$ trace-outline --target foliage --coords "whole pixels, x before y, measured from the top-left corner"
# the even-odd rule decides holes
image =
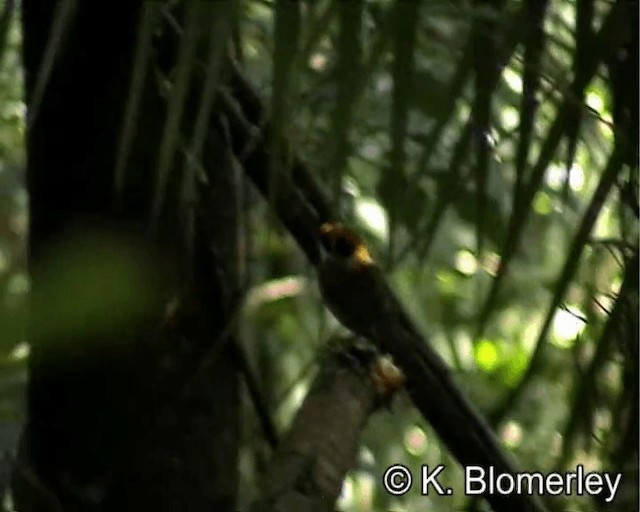
[[[410,312],[426,330],[476,402],[492,417],[504,442],[526,468],[542,470],[585,463],[590,469],[609,467],[607,433],[619,421],[603,399],[580,405],[583,414],[601,419],[568,430],[575,391],[601,340],[604,326],[622,281],[622,260],[635,245],[637,223],[632,210],[621,205],[617,184],[638,170],[624,167],[614,147],[611,85],[606,65],[607,49],[616,46],[609,2],[593,2],[592,8],[571,2],[510,2],[474,5],[441,1],[421,5],[406,3],[304,3],[297,47],[297,67],[290,69],[287,110],[272,112],[297,153],[318,171],[340,206],[343,217],[366,233]],[[416,468],[420,463],[437,464],[445,457],[428,428],[400,401],[396,408],[373,419],[363,444],[361,464],[348,479],[342,504],[345,510],[396,507],[448,510],[463,503],[417,495],[391,499],[379,490],[380,468],[399,462]],[[243,37],[244,64],[267,98],[281,93],[271,89],[271,77],[289,57],[273,51],[275,42],[285,37],[269,3],[248,2],[238,28]],[[290,373],[295,350],[303,361],[314,357],[316,346],[286,343],[316,329],[316,307],[301,309],[306,296],[284,302],[271,323],[259,323],[262,333],[286,322],[287,329],[278,333],[287,355],[274,363]],[[621,394],[621,362],[609,351],[618,369],[598,377],[608,393]],[[591,505],[577,498],[568,500],[571,509],[590,509]]]
[[[25,337],[25,307],[29,284],[26,272],[25,237],[28,223],[27,210],[27,197],[23,186],[24,144],[25,111],[22,99],[22,84],[20,62],[21,36],[15,2],[7,1],[0,11],[0,298],[0,450],[2,454],[2,473],[6,473],[10,459],[9,454],[15,446],[24,414],[23,395],[26,378],[25,358],[29,350]]]
[[[308,2],[292,4],[255,0],[237,4],[228,17],[238,59],[261,90],[273,122],[272,145],[289,147],[315,171],[339,207],[344,220],[362,230],[410,313],[429,336],[476,404],[490,417],[503,442],[525,469],[547,471],[555,468],[620,469],[614,454],[624,409],[615,405],[624,394],[624,373],[638,360],[624,360],[621,344],[609,343],[608,322],[624,280],[625,263],[637,249],[637,217],[624,199],[624,183],[637,183],[637,157],[630,167],[627,156],[638,135],[616,132],[610,53],[626,37],[614,4],[604,0],[580,3],[555,0],[484,2]],[[323,308],[311,274],[296,247],[275,226],[267,204],[247,204],[251,241],[247,255],[249,288],[243,311],[242,334],[278,425],[285,429],[309,385],[313,367],[330,332],[340,328]],[[402,396],[391,407],[372,418],[361,447],[358,465],[345,481],[341,510],[451,510],[465,506],[466,498],[423,497],[415,490],[402,498],[387,496],[378,485],[383,468],[398,462],[417,470],[420,464],[453,464],[427,425],[423,424]],[[14,206],[0,209],[0,285],[9,309],[27,289],[22,248],[25,200],[16,171],[24,161],[20,149],[24,124],[18,64],[19,35],[14,17],[0,63],[0,191]],[[170,112],[159,154],[154,211],[161,208],[173,153],[184,151],[197,160],[201,144],[195,134],[187,151],[177,135],[197,47],[188,24],[198,24],[197,12],[189,13],[178,65],[167,93]],[[249,490],[254,488],[263,453],[256,439],[257,422],[249,421],[241,469]],[[3,362],[2,379],[13,374],[26,346],[7,321],[0,332]],[[134,81],[126,118],[132,126],[140,84]],[[590,510],[593,505],[584,498],[566,498],[566,509]],[[7,402],[11,422],[19,418],[15,391]],[[451,470],[443,482],[459,489],[460,470]],[[218,69],[220,43],[212,42],[210,67]],[[124,128],[119,157],[125,159],[130,133]],[[135,69],[145,64],[149,54],[139,51]],[[98,275],[80,267],[80,282]],[[127,269],[111,280],[129,279]],[[240,498],[247,502],[255,496],[249,491]]]

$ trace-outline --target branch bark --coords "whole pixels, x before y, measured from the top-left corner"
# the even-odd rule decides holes
[[[339,495],[346,472],[354,465],[360,436],[368,418],[380,403],[378,391],[372,378],[372,366],[376,363],[377,351],[372,351],[368,343],[356,338],[335,345],[323,362],[311,390],[297,413],[292,425],[273,457],[263,487],[262,496],[252,507],[252,512],[287,512],[295,510],[315,512],[332,511]]]

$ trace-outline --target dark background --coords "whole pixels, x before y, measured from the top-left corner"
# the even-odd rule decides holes
[[[585,469],[625,473],[616,501],[574,496],[547,501],[550,510],[635,510],[638,494],[638,2],[596,0],[308,2],[124,2],[106,7],[90,2],[3,1],[0,16],[0,447],[0,479],[6,510],[245,510],[260,494],[259,481],[272,468],[268,415],[278,432],[286,431],[312,383],[337,323],[321,304],[313,270],[300,247],[308,249],[316,225],[305,225],[305,206],[320,189],[329,196],[333,213],[364,236],[411,317],[450,367],[455,381],[488,420],[502,444],[522,468],[541,471]],[[442,482],[460,488],[460,467],[404,393],[397,394],[391,405],[370,416],[337,507],[341,510],[466,510],[484,506],[463,497],[421,497],[415,489],[401,499],[384,494],[379,479],[389,464],[451,466]],[[239,88],[235,68],[243,71],[257,98]],[[299,181],[302,164],[314,183]]]

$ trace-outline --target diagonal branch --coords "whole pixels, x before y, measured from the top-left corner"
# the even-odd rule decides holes
[[[414,326],[389,287],[385,291],[392,308],[389,312],[388,327],[378,340],[373,340],[383,351],[391,354],[407,376],[407,389],[415,405],[438,433],[443,442],[462,465],[493,466],[496,472],[514,474],[517,470],[503,452],[493,433],[454,381],[445,363]],[[309,169],[297,160],[293,165],[291,187],[278,186],[274,206],[281,220],[294,237],[311,262],[316,265],[319,260],[318,229],[321,223],[334,219],[325,196],[313,178]],[[233,95],[239,105],[234,109],[228,102],[224,107],[229,118],[233,137],[234,152],[240,152],[255,130],[247,130],[264,120],[264,110],[255,92],[237,67],[232,77]],[[244,169],[265,198],[272,197],[268,174],[270,154],[262,136],[244,162]],[[528,496],[484,495],[495,511],[540,511],[544,509],[535,498]],[[267,132],[269,128],[267,123],[264,128]]]
[[[290,148],[283,147],[284,154],[271,155],[273,148],[268,144],[270,127],[262,101],[234,62],[229,61],[231,94],[221,94],[217,110],[212,116],[213,129],[221,131],[220,118],[228,119],[232,150],[245,172],[260,192],[273,206],[277,215],[314,266],[320,262],[319,228],[322,223],[336,220],[325,191],[318,183],[310,169],[294,155]],[[503,452],[494,434],[454,381],[445,363],[416,328],[389,287],[385,285],[382,291],[390,308],[376,321],[381,333],[373,341],[383,352],[391,354],[407,377],[407,389],[414,403],[456,459],[464,466],[476,465],[485,468],[492,467],[497,474],[516,474],[515,466]],[[484,497],[496,512],[509,512],[514,510],[537,512],[545,510],[537,498],[529,496],[486,494]],[[280,180],[277,188],[270,178],[270,167],[274,157],[291,163],[290,180]],[[202,87],[202,77],[197,86]]]

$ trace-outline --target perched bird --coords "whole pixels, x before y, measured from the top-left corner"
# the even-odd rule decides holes
[[[324,253],[319,268],[319,280],[320,290],[327,306],[332,313],[343,325],[357,334],[367,337],[374,337],[378,331],[378,321],[388,309],[386,287],[381,270],[375,263],[362,239],[352,231],[339,223],[324,223],[320,228],[320,238]]]
[[[401,387],[405,387],[413,401],[449,449],[463,465],[477,464],[482,467],[495,467],[500,473],[517,474],[517,470],[503,453],[492,431],[481,415],[477,413],[453,378],[447,365],[430,345],[426,336],[420,334],[396,297],[386,284],[382,271],[375,263],[365,244],[355,233],[338,223],[325,223],[320,228],[320,239],[324,252],[319,268],[320,289],[327,306],[340,322],[356,334],[368,338],[380,350],[391,355],[393,360],[381,358],[373,368],[371,378],[379,394],[383,397]],[[486,497],[494,506],[495,510],[516,510],[539,511],[545,510],[537,501],[523,495],[501,495],[498,501],[490,493]]]

